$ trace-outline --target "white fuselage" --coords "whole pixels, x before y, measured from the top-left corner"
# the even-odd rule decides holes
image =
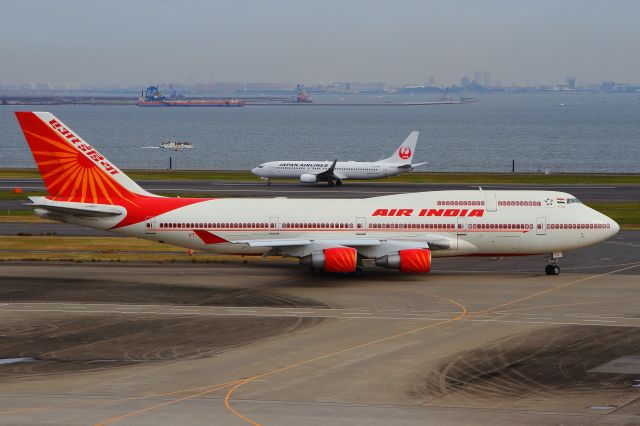
[[[262,164],[251,171],[256,175],[263,178],[299,178],[304,174],[316,175],[325,171],[332,165],[332,161],[275,161]],[[410,168],[398,168],[402,164],[397,164],[377,162],[365,162],[349,161],[347,162],[337,162],[334,173],[342,179],[376,179],[395,175],[412,170]]]
[[[435,257],[469,255],[519,255],[561,252],[594,244],[615,234],[620,229],[615,221],[579,202],[569,194],[550,191],[439,191],[403,194],[362,199],[293,199],[281,198],[259,199],[216,199],[203,201],[162,214],[143,222],[116,229],[118,233],[164,242],[184,247],[220,253],[243,254],[263,254],[270,247],[253,247],[238,241],[277,240],[294,240],[351,241],[371,239],[428,243]],[[88,226],[108,229],[115,225],[119,219],[104,218],[87,220],[74,218],[68,221]],[[227,241],[209,245],[196,235],[195,230],[205,230]],[[364,249],[363,257],[370,257]]]

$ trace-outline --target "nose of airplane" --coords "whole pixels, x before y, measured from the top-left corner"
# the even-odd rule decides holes
[[[620,229],[620,227],[618,223],[612,219],[610,219],[610,226],[611,234],[612,236],[618,233]]]
[[[251,172],[256,175],[259,175],[259,169],[260,171],[259,167],[256,167],[252,169]]]

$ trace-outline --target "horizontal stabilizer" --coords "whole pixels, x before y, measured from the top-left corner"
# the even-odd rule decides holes
[[[56,214],[71,215],[81,217],[110,217],[122,215],[123,213],[117,209],[108,207],[104,205],[86,205],[82,207],[74,207],[55,205],[47,204],[23,203],[23,205],[37,209],[43,209]]]

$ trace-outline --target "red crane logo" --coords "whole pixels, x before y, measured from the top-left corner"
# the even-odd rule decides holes
[[[401,147],[398,152],[399,157],[404,160],[406,160],[410,158],[412,153],[411,149],[412,148],[404,146],[406,147]]]

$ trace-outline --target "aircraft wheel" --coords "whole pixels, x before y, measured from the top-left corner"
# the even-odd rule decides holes
[[[337,186],[341,186],[343,182],[341,180],[337,180],[336,183]]]
[[[550,264],[545,267],[545,273],[548,275],[559,275],[560,273],[560,267],[557,265]]]
[[[333,187],[334,186],[334,182],[332,181],[328,181],[328,185],[329,187]]]
[[[323,275],[324,271],[321,269],[316,268],[312,267],[311,266],[310,271],[313,276],[319,276]]]
[[[272,184],[272,182],[271,181],[267,181],[266,184],[267,186],[271,186]]]

